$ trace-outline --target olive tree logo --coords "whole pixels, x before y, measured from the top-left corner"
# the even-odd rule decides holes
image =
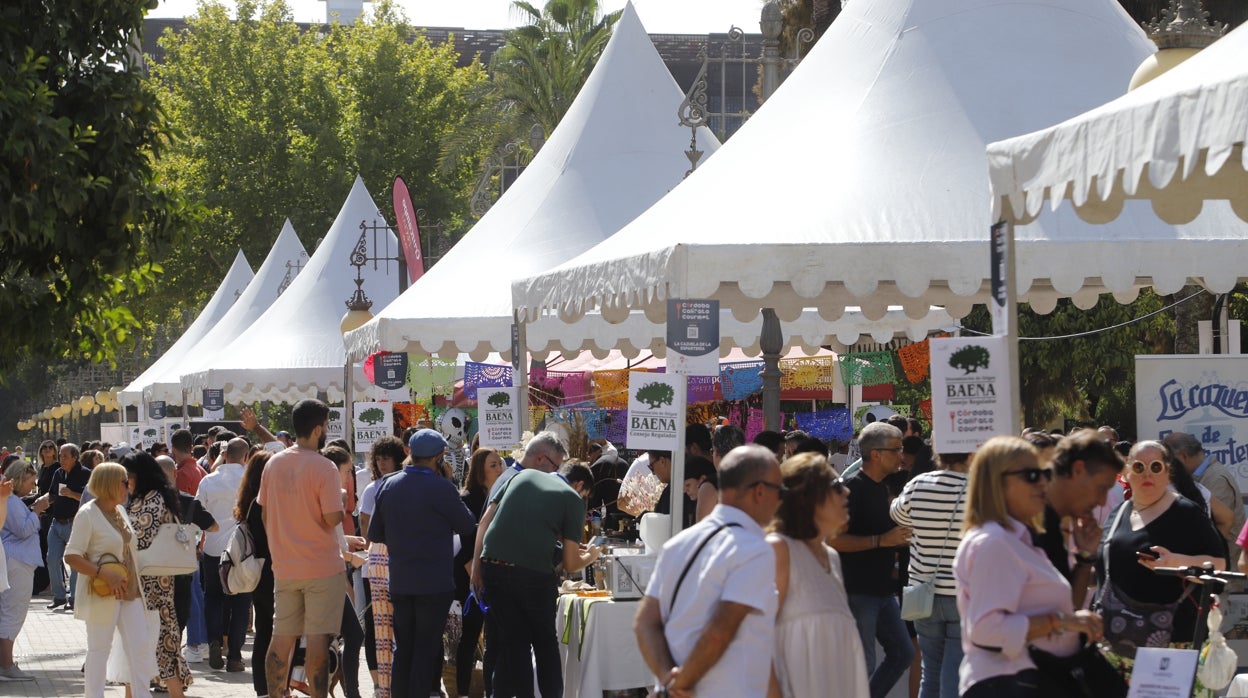
[[[979,369],[987,369],[989,366],[990,352],[982,346],[967,346],[955,352],[950,356],[949,365],[953,368],[962,370],[965,375],[978,372]]]
[[[651,382],[639,388],[635,396],[636,401],[647,405],[649,409],[656,409],[673,404],[674,398],[674,391],[672,387],[666,383],[656,382]]]
[[[383,410],[379,408],[376,407],[367,409],[360,413],[359,417],[359,421],[372,426],[377,424],[383,421],[385,417]]]
[[[143,430],[143,435],[147,437],[153,438],[157,436],[157,430],[153,428]]]
[[[510,405],[510,395],[505,392],[497,392],[490,395],[487,401],[488,404],[496,408],[503,408]]]

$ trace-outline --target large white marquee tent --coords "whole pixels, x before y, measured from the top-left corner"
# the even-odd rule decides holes
[[[1246,227],[1233,218],[1248,220],[1248,116],[1248,27],[1240,27],[1178,66],[1129,93],[1092,110],[1045,129],[988,145],[994,210],[1022,223],[1041,213],[1047,201],[1052,209],[1071,199],[1075,213],[1094,222],[1114,221],[1125,209],[1143,204],[1131,199],[1147,199],[1158,218],[1175,224],[1217,216],[1227,223],[1177,230],[1173,239],[1165,241],[1166,256],[1144,255],[1144,250],[1122,247],[1115,252],[1115,262],[1132,273],[1109,278],[1110,283],[1125,284],[1133,277],[1147,277],[1168,290],[1197,279],[1213,292],[1228,292],[1243,274],[1243,256]]]
[[[596,310],[617,323],[639,308],[656,322],[665,318],[668,297],[717,298],[745,321],[769,306],[790,322],[811,306],[833,320],[849,305],[861,305],[868,317],[881,317],[888,305],[902,305],[913,318],[940,304],[958,318],[986,299],[990,274],[988,180],[983,154],[987,143],[1062,121],[1122,94],[1134,70],[1155,48],[1115,0],[941,0],[875,0],[850,3],[782,87],[714,158],[660,202],[601,245],[552,271],[513,283],[513,300],[519,315],[531,322],[554,311],[570,322]],[[1184,235],[1143,209],[1130,207],[1109,226],[1089,226],[1070,211],[1047,212],[1017,230],[1019,298],[1046,312],[1064,295],[1088,308],[1107,287],[1128,301],[1138,290],[1130,265],[1121,264],[1142,243]],[[1190,225],[1209,225],[1206,215]],[[1117,274],[1127,283],[1106,282]]]
[[[255,276],[243,253],[239,250],[224,278],[197,317],[174,344],[167,350],[146,370],[118,393],[118,402],[124,411],[124,406],[141,404],[144,394],[144,390],[167,373],[176,369],[182,360],[216,325],[228,312],[249,286]],[[153,399],[166,399],[161,396]]]
[[[300,273],[281,296],[237,338],[219,352],[207,366],[181,377],[182,387],[195,391],[210,388],[224,388],[226,402],[252,402],[264,400],[289,403],[325,391],[330,402],[341,401],[344,396],[346,355],[339,323],[347,309],[345,304],[355,290],[356,268],[349,261],[361,235],[361,223],[384,225],[384,220],[362,180],[358,176],[328,233]],[[363,268],[363,289],[376,307],[388,305],[398,294],[399,274],[395,263],[366,263]],[[379,236],[383,250],[374,250],[369,236],[369,254],[385,254],[387,244],[391,257],[398,251],[396,238],[388,228]],[[364,391],[369,384],[359,369],[353,370],[355,389]]]
[[[520,177],[452,250],[394,302],[348,336],[350,351],[357,360],[379,350],[435,354],[451,359],[464,352],[480,362],[494,351],[509,356],[511,343],[510,283],[516,278],[550,269],[601,242],[677,185],[690,164],[684,153],[691,139],[690,129],[678,126],[676,113],[683,97],[630,4],[625,9],[601,58],[565,116]],[[704,160],[718,149],[718,141],[703,127],[696,138]]]
[[[251,326],[276,300],[299,273],[309,256],[288,218],[252,282],[229,311],[201,341],[184,356],[182,360],[144,390],[145,401],[153,399],[180,400],[185,397],[187,404],[201,404],[202,392],[182,389],[181,376],[212,366],[212,361],[235,339]]]

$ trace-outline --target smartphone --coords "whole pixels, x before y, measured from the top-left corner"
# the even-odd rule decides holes
[[[1159,559],[1160,555],[1152,550],[1146,549],[1137,552],[1137,557],[1155,560]]]
[[[605,546],[607,540],[607,536],[597,536],[591,541],[591,545],[599,547]]]

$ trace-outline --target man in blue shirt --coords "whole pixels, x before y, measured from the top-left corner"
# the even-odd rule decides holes
[[[380,486],[368,532],[369,539],[387,545],[389,552],[389,587],[392,604],[395,647],[391,684],[393,696],[423,695],[433,683],[434,660],[441,647],[442,633],[455,590],[452,535],[457,533],[465,546],[474,540],[476,519],[462,502],[454,484],[439,474],[447,444],[441,434],[431,429],[421,429],[409,439],[410,463],[401,471],[385,478]]]

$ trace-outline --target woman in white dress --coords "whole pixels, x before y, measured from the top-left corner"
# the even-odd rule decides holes
[[[842,532],[848,523],[848,494],[824,456],[804,452],[782,462],[781,469],[787,492],[773,521],[768,539],[775,551],[777,568],[776,581],[780,604],[776,620],[774,670],[784,698],[803,698],[820,695],[865,698],[869,692],[865,661],[857,626],[848,606],[838,554],[823,541]]]

